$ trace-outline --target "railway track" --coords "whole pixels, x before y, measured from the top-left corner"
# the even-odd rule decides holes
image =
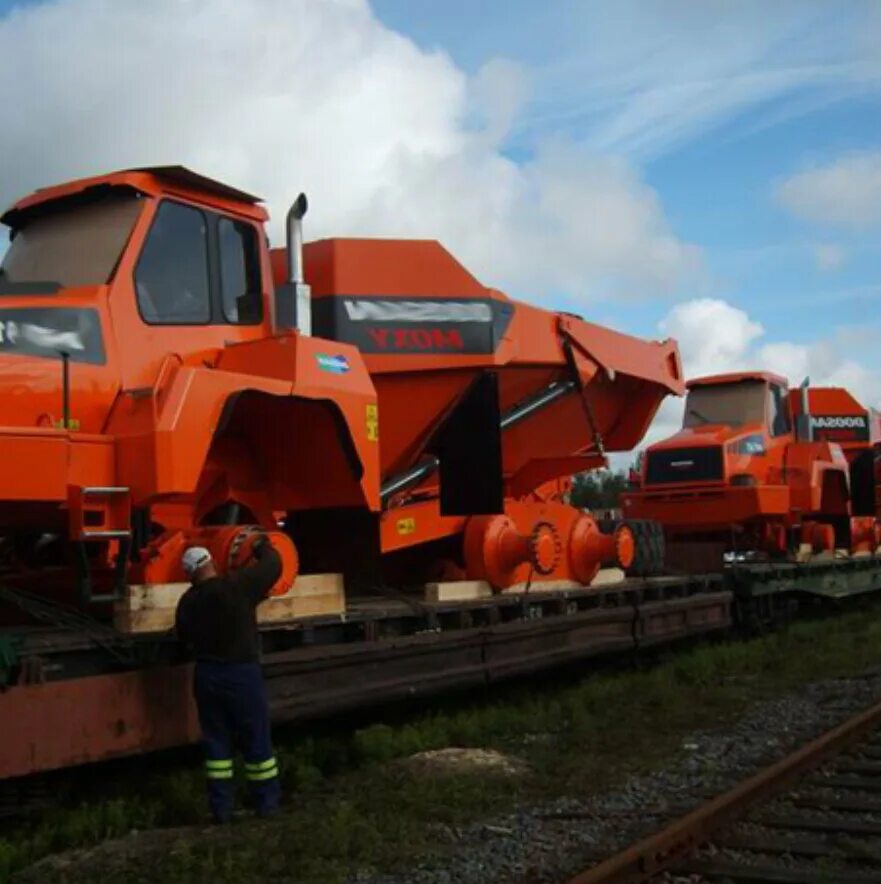
[[[725,793],[714,798],[661,830],[571,879],[570,884],[717,884],[881,884],[881,702],[857,715]]]

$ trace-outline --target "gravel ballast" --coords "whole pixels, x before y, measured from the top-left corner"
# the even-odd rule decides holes
[[[653,774],[629,777],[622,785],[582,798],[567,797],[533,806],[519,807],[504,815],[460,830],[450,827],[437,834],[439,842],[448,845],[444,854],[398,875],[352,875],[350,884],[488,884],[498,882],[560,882],[636,840],[660,829],[663,825],[788,754],[792,750],[881,699],[881,670],[875,669],[857,677],[832,679],[805,685],[783,698],[756,703],[733,725],[720,732],[697,732],[685,738],[675,759]]]

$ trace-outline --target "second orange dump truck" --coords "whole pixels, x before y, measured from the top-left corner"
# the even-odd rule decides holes
[[[842,388],[808,386],[808,382],[791,391],[785,378],[766,372],[746,372],[700,378],[689,382],[682,429],[673,436],[646,449],[635,487],[622,501],[626,516],[659,521],[667,534],[668,562],[676,568],[716,568],[722,553],[757,553],[779,557],[808,545],[814,552],[844,549],[851,553],[874,552],[881,543],[879,524],[878,459],[881,448],[881,418]]]

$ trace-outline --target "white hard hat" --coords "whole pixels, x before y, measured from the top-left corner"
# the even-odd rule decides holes
[[[212,561],[212,556],[208,549],[198,546],[194,546],[187,549],[182,556],[182,566],[187,575],[191,576],[199,569]]]

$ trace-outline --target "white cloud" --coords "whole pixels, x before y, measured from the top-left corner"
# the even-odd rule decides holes
[[[814,252],[815,262],[818,269],[824,271],[833,271],[842,267],[846,259],[846,252],[842,247],[832,244],[820,244],[815,247]]]
[[[36,186],[117,168],[178,162],[267,197],[278,231],[288,203],[301,188],[310,194],[307,236],[390,235],[439,238],[484,281],[533,296],[566,289],[577,298],[673,291],[699,266],[699,252],[676,238],[654,191],[623,160],[592,153],[565,139],[542,142],[528,161],[515,162],[503,152],[503,142],[530,87],[526,73],[508,61],[495,59],[470,78],[442,53],[425,51],[380,23],[365,0],[54,0],[17,8],[0,20],[0,67],[6,83],[15,83],[15,100],[5,103],[0,148],[4,161],[0,198],[5,202]]]
[[[720,300],[698,299],[676,304],[660,324],[661,331],[677,339],[687,377],[748,369],[773,371],[787,377],[791,384],[798,384],[806,376],[810,376],[813,385],[845,386],[867,406],[881,405],[881,372],[865,367],[853,357],[863,348],[870,350],[879,331],[876,325],[862,328],[838,328],[827,338],[804,344],[781,340],[767,340],[765,330],[742,310]]]
[[[778,184],[776,194],[778,201],[793,214],[808,221],[856,229],[865,228],[881,223],[881,150],[848,153],[827,165],[803,171],[794,175]]]
[[[660,329],[665,335],[675,338],[679,343],[684,368],[688,377],[693,377],[748,367],[747,364],[753,343],[765,333],[761,324],[751,320],[746,312],[722,300],[705,298],[692,300],[675,305],[660,324]]]

